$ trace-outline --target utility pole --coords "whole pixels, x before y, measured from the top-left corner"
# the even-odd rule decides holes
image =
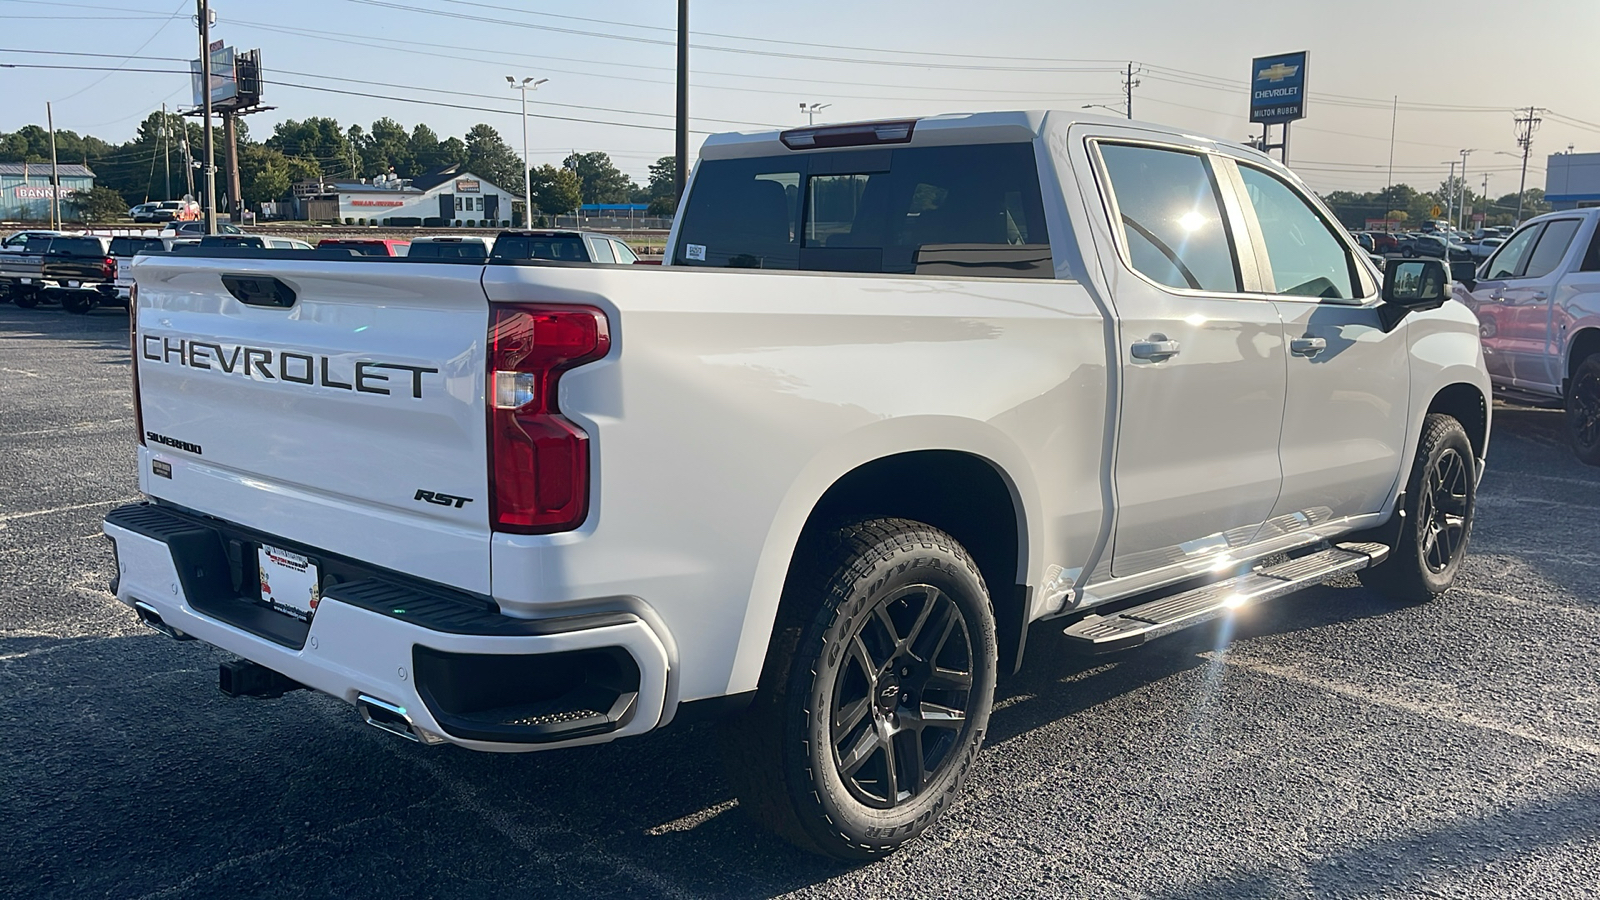
[[[1450,169],[1450,173],[1449,178],[1446,184],[1445,197],[1447,201],[1446,218],[1447,222],[1454,221],[1455,212],[1454,207],[1456,196],[1455,168],[1457,163],[1453,160],[1448,162]]]
[[[230,207],[230,220],[239,223],[244,222],[241,183],[238,160],[237,125],[237,110],[224,110],[222,114],[225,132],[226,150],[226,162],[228,170],[228,195]]]
[[[1526,187],[1526,177],[1528,161],[1531,150],[1532,133],[1538,128],[1542,120],[1536,115],[1543,109],[1530,106],[1516,116],[1515,123],[1518,130],[1517,141],[1522,150],[1521,174],[1519,184],[1517,213],[1514,225],[1520,226],[1522,217]]]
[[[207,235],[217,233],[216,222],[214,147],[212,124],[213,110],[211,98],[211,60],[209,44],[210,13],[208,0],[196,0],[197,7],[202,74],[203,154],[204,221]]]
[[[191,148],[187,140],[187,127],[186,122],[179,122],[183,127],[180,132],[179,139],[180,146],[184,159],[183,169],[185,174],[186,196],[192,199],[195,195],[194,172],[196,164],[192,154]]]
[[[162,107],[162,136],[163,152],[165,163],[165,191],[163,195],[164,200],[172,200],[170,129],[170,123],[164,101]]]
[[[51,187],[50,196],[51,230],[59,230],[61,224],[59,199],[60,187],[56,147],[56,139],[53,124],[53,112],[51,103],[47,101],[47,124],[49,128],[51,149]]]
[[[1460,202],[1457,207],[1455,223],[1456,229],[1460,230],[1462,226],[1462,218],[1465,214],[1465,201],[1467,197],[1467,157],[1476,149],[1464,149],[1460,151],[1461,158],[1461,179],[1459,184]]]
[[[1126,118],[1131,120],[1133,116],[1133,89],[1141,84],[1135,77],[1138,74],[1142,73],[1142,69],[1136,70],[1135,65],[1131,60],[1127,66],[1125,79],[1123,83],[1125,94],[1125,104]]]
[[[1398,106],[1398,98],[1396,94],[1393,101],[1391,125],[1391,139],[1389,151],[1388,180],[1386,191],[1391,190],[1393,186],[1393,168]]]
[[[674,178],[675,198],[680,201],[685,189],[688,170],[688,11],[688,0],[678,0],[677,70],[676,101],[675,168]]]

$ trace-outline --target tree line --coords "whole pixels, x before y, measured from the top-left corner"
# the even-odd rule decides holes
[[[246,119],[238,121],[239,198],[247,208],[288,196],[293,183],[326,178],[351,181],[391,174],[408,180],[457,164],[518,197],[522,196],[522,160],[490,124],[476,124],[462,137],[441,137],[422,122],[409,129],[386,116],[364,128],[357,123],[344,128],[332,117],[314,117],[278,123],[270,136],[257,142],[249,133]],[[57,161],[63,164],[80,163],[95,171],[98,206],[104,208],[197,194],[199,169],[186,169],[187,162],[202,157],[203,135],[199,123],[173,113],[153,112],[139,125],[132,139],[117,144],[62,128],[55,135]],[[617,168],[606,152],[572,152],[559,167],[545,164],[529,171],[535,211],[547,215],[566,214],[585,203],[648,203],[652,215],[672,215],[676,201],[674,190],[675,159],[667,155],[650,166],[646,185],[639,185]],[[11,133],[0,132],[0,162],[49,163],[51,134],[44,127],[29,124]],[[227,193],[226,157],[220,127],[215,132],[219,198]]]
[[[1420,192],[1406,184],[1397,184],[1383,190],[1369,192],[1335,191],[1321,197],[1346,228],[1361,230],[1368,219],[1387,219],[1399,221],[1412,230],[1428,220],[1445,218],[1451,210],[1450,198],[1455,197],[1458,204],[1485,215],[1484,225],[1513,225],[1518,212],[1518,195],[1514,191],[1491,200],[1472,191],[1469,186],[1463,193],[1461,178],[1443,181],[1434,192]],[[1541,189],[1530,188],[1523,193],[1522,220],[1552,210]],[[1469,220],[1464,214],[1462,219],[1464,228]]]

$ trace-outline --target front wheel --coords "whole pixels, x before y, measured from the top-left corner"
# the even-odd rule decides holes
[[[1566,413],[1569,437],[1577,458],[1589,466],[1600,466],[1600,353],[1590,355],[1579,364],[1568,386],[1566,402]]]
[[[34,309],[39,305],[40,301],[38,293],[32,290],[23,290],[16,292],[13,296],[13,301],[19,308],[28,309]]]
[[[921,834],[950,806],[981,746],[992,705],[997,668],[994,620],[984,581],[970,557],[954,538],[926,524],[899,519],[870,519],[836,529],[809,543],[791,571],[757,695],[747,713],[726,725],[728,771],[746,814],[800,847],[839,858],[859,860],[879,858]]]
[[[1467,433],[1455,418],[1441,414],[1428,414],[1425,421],[1402,507],[1396,511],[1395,519],[1373,537],[1391,545],[1391,554],[1383,564],[1358,572],[1361,582],[1394,600],[1409,603],[1424,601],[1451,588],[1466,552],[1474,516],[1477,479],[1476,461]]]

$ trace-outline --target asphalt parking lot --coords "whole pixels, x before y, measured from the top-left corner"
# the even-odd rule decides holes
[[[1003,684],[987,749],[961,802],[920,842],[876,865],[846,866],[806,856],[747,824],[720,775],[714,727],[701,724],[603,747],[509,757],[419,747],[365,726],[346,704],[304,691],[275,701],[228,700],[215,687],[220,652],[153,634],[105,591],[112,560],[98,523],[107,509],[136,495],[124,312],[106,308],[85,316],[0,305],[0,398],[5,432],[0,492],[0,895],[31,898],[388,897],[993,897],[1600,897],[1600,473],[1573,460],[1554,412],[1498,407],[1466,578],[1454,592],[1428,605],[1395,608],[1349,579],[1252,611],[1232,626],[1195,630],[1123,656],[1092,662],[1068,655],[1055,626],[1035,626],[1023,674]]]

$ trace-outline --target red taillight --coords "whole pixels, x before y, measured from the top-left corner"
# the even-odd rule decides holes
[[[117,273],[117,263],[115,258],[107,256],[103,261],[102,268],[102,277],[106,280],[115,280]]]
[[[130,295],[128,303],[129,326],[130,366],[132,378],[132,400],[135,423],[136,435],[139,444],[145,445],[144,430],[142,426],[142,410],[139,390],[138,363],[140,352],[137,329],[137,284],[130,287]]]
[[[491,521],[496,531],[530,534],[553,533],[577,528],[586,517],[589,491],[588,435],[559,413],[558,382],[562,372],[603,357],[610,348],[608,321],[603,311],[586,306],[492,305],[488,346],[487,397],[491,478]]]

